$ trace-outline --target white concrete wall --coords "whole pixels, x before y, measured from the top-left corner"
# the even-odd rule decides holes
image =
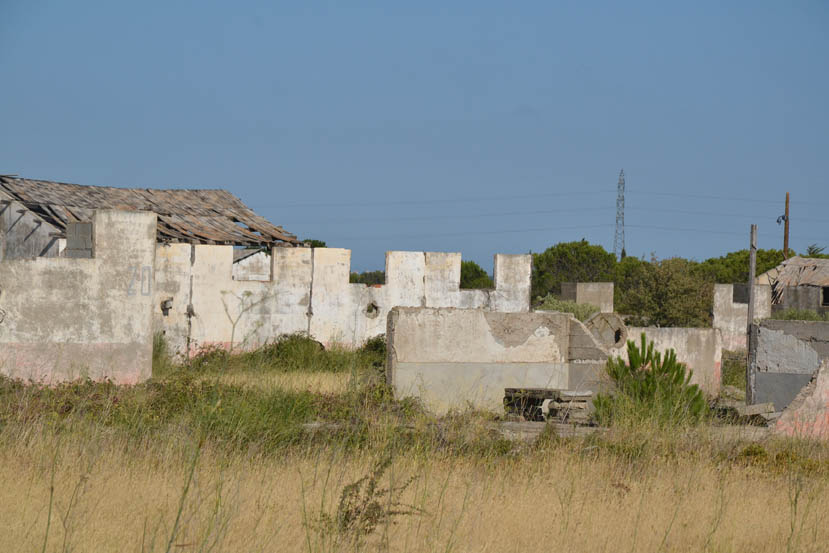
[[[714,289],[713,316],[713,327],[718,329],[722,332],[723,348],[729,350],[745,350],[747,346],[746,334],[748,322],[748,304],[733,303],[733,284],[715,284]],[[767,285],[755,285],[754,312],[755,320],[767,318],[771,316],[771,288]]]
[[[94,259],[76,259],[55,257],[0,261],[0,373],[13,377],[50,383],[87,376],[97,380],[108,378],[117,383],[136,383],[150,377],[152,358],[152,320],[156,233],[156,215],[151,213],[103,210],[94,213]]]
[[[471,407],[499,412],[503,410],[504,389],[514,387],[532,387],[566,389],[568,385],[569,331],[570,316],[560,313],[498,313],[474,309],[394,308],[388,318],[388,381],[397,397],[418,397],[431,412],[442,414],[452,409]]]
[[[628,327],[628,339],[634,341],[638,346],[641,342],[641,333],[645,333],[648,342],[653,341],[655,350],[662,352],[672,348],[676,353],[677,359],[693,371],[691,382],[698,385],[708,395],[715,396],[719,394],[721,379],[722,345],[722,337],[719,329],[707,328],[668,328],[648,327],[642,328]],[[628,358],[626,344],[618,348],[610,350],[611,356],[620,356],[627,361]]]
[[[388,312],[395,306],[461,307],[490,309],[496,311],[529,311],[531,257],[527,255],[495,257],[495,290],[459,290],[461,257],[459,253],[415,252],[388,252],[386,256],[386,284],[377,286],[349,283],[350,250],[331,248],[274,248],[270,256],[272,281],[249,281],[233,279],[232,246],[159,245],[154,320],[156,330],[164,332],[175,351],[181,354],[192,354],[205,347],[256,347],[285,333],[306,332],[321,342],[356,347],[369,338],[384,333]],[[173,308],[164,316],[160,303],[171,298]]]

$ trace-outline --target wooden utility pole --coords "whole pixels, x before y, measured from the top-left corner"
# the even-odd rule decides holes
[[[746,403],[749,405],[753,404],[755,387],[754,376],[754,358],[753,354],[755,349],[752,328],[754,317],[754,311],[756,260],[757,244],[757,225],[752,223],[750,235],[750,251],[748,289],[748,293],[747,334],[747,343],[748,347],[746,369]]]
[[[784,219],[784,240],[783,251],[784,259],[788,259],[789,227],[789,192],[786,192],[785,210]]]

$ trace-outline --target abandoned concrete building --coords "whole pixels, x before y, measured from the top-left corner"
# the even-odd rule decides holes
[[[394,306],[459,307],[509,312],[529,310],[531,261],[529,255],[495,255],[494,290],[459,290],[461,254],[433,252],[386,252],[386,284],[377,287],[349,283],[350,249],[303,247],[294,235],[258,216],[225,191],[144,190],[98,187],[1,177],[0,196],[0,372],[25,379],[57,381],[86,376],[133,383],[149,377],[153,335],[162,333],[175,353],[186,358],[208,347],[253,348],[286,333],[304,332],[323,343],[357,347],[370,337],[384,333],[388,311]],[[238,252],[240,246],[264,249],[248,256]]]
[[[388,381],[398,396],[415,395],[437,412],[467,405],[498,410],[508,389],[565,389],[577,393],[602,390],[603,366],[609,356],[626,356],[625,340],[645,333],[660,351],[671,347],[693,372],[693,381],[713,397],[720,391],[722,349],[749,349],[756,377],[755,397],[784,409],[812,378],[818,364],[828,359],[829,323],[783,324],[768,321],[753,325],[755,341],[747,345],[748,297],[740,286],[717,285],[714,291],[714,328],[627,328],[613,309],[613,283],[572,283],[563,287],[568,298],[600,306],[585,324],[566,313],[530,311],[531,255],[495,255],[493,290],[460,290],[461,253],[394,251],[386,252],[384,285],[350,284],[350,249],[306,247],[292,234],[258,216],[233,195],[221,190],[154,190],[99,187],[0,177],[0,374],[50,383],[82,377],[134,384],[151,377],[153,338],[163,335],[174,354],[186,359],[210,347],[253,349],[283,334],[303,333],[327,345],[358,346],[371,337],[386,333],[389,341]],[[755,287],[755,319],[767,319],[771,313],[773,293],[785,306],[824,303],[827,284],[822,263],[794,258],[783,265],[775,285]]]

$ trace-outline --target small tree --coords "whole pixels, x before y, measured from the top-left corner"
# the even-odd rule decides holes
[[[609,360],[606,366],[607,373],[617,388],[615,395],[598,394],[595,401],[597,420],[603,424],[609,424],[620,418],[630,417],[636,420],[652,419],[661,424],[672,425],[694,423],[703,419],[707,412],[707,403],[704,395],[697,385],[690,383],[692,372],[683,364],[677,361],[675,351],[669,348],[664,355],[654,349],[654,342],[647,343],[646,335],[642,332],[640,348],[632,339],[627,342],[628,362],[619,357]]]
[[[543,298],[549,294],[560,295],[562,282],[604,282],[613,280],[616,258],[613,253],[608,253],[601,245],[593,245],[584,240],[557,244],[549,248],[542,253],[533,255],[532,282],[532,298]]]
[[[461,289],[485,289],[494,288],[494,284],[492,279],[483,268],[473,261],[461,261],[460,286]]]

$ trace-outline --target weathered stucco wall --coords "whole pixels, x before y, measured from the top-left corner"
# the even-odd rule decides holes
[[[536,388],[572,389],[571,380],[582,386],[596,379],[595,368],[606,360],[606,354],[586,328],[569,314],[552,312],[514,313],[489,312],[477,309],[433,308],[397,308],[388,315],[388,351],[387,380],[397,397],[418,397],[427,409],[439,414],[453,409],[471,407],[499,412],[503,410],[504,389],[517,387]]]
[[[671,348],[676,352],[677,360],[683,363],[693,371],[691,382],[700,386],[703,391],[712,396],[719,394],[721,379],[722,345],[720,330],[711,328],[668,328],[648,327],[642,328],[628,327],[628,339],[635,341],[638,346],[641,340],[641,335],[644,331],[647,341],[653,341],[655,350],[664,351]],[[628,359],[626,345],[610,351],[612,355]]]
[[[385,332],[387,313],[394,306],[462,307],[505,311],[529,311],[531,256],[495,255],[495,290],[459,290],[461,257],[459,253],[415,252],[388,252],[386,256],[386,284],[377,286],[349,283],[350,250],[331,248],[274,248],[270,255],[272,280],[262,281],[233,279],[232,246],[193,246],[174,244],[158,246],[154,324],[157,331],[163,331],[174,350],[182,354],[193,353],[207,346],[254,348],[284,333],[306,332],[323,343],[357,347],[367,339]],[[165,315],[161,305],[171,306]]]
[[[601,313],[612,313],[614,310],[614,282],[580,282],[578,283],[562,283],[561,288],[561,298],[565,300],[573,301],[577,303],[586,303],[597,307]]]
[[[93,222],[95,257],[90,259],[50,258],[3,260],[0,264],[0,372],[11,377],[48,382],[54,382],[88,376],[97,380],[108,378],[117,383],[135,383],[150,377],[152,358],[152,322],[156,216],[146,212],[105,211],[96,211]]]
[[[713,327],[718,329],[722,332],[723,348],[731,351],[747,349],[748,303],[733,302],[734,284],[715,284],[714,289],[713,316]],[[771,287],[767,285],[755,285],[754,312],[755,320],[765,319],[771,315]]]
[[[0,260],[25,259],[40,257],[57,257],[65,241],[49,234],[55,233],[56,229],[50,225],[44,223],[31,212],[18,202],[12,200],[0,191]]]

